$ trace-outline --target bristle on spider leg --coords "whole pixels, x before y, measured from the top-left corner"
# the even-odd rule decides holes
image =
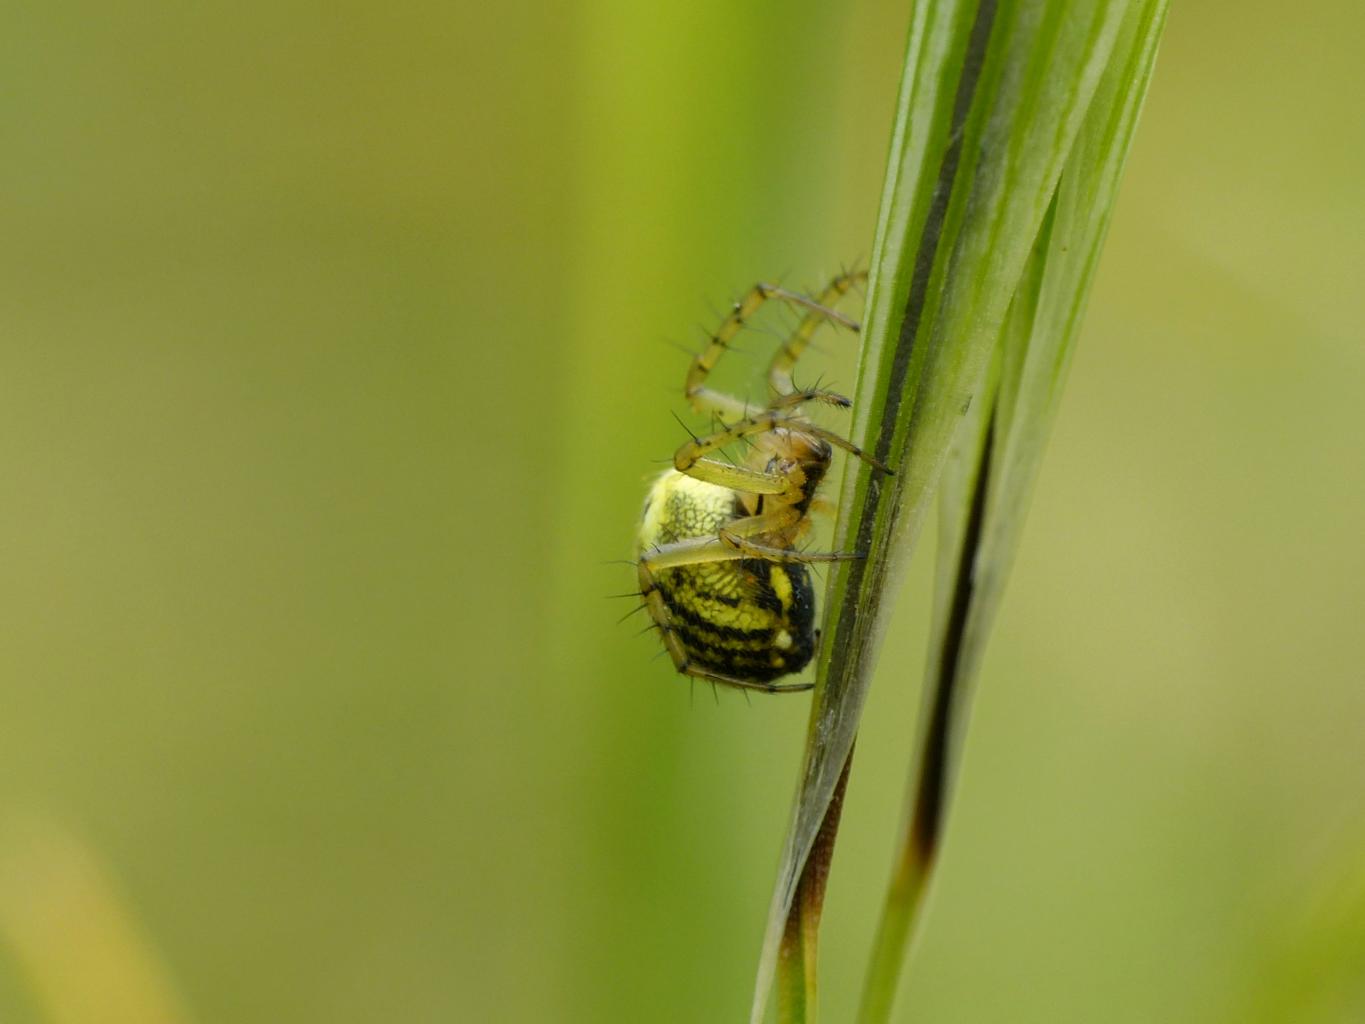
[[[696,358],[698,351],[683,343],[670,338],[660,338],[659,343],[683,353],[691,358]]]
[[[629,618],[636,616],[645,609],[648,608],[648,605],[637,605],[615,621],[617,625],[619,625]]]
[[[670,410],[670,413],[675,420],[692,439],[695,442],[701,440],[674,411]]]

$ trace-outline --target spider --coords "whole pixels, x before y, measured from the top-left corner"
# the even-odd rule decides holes
[[[655,481],[644,504],[636,545],[639,592],[678,672],[713,683],[771,693],[809,690],[813,683],[775,684],[776,679],[802,670],[812,659],[819,641],[809,565],[858,558],[856,554],[803,552],[795,546],[809,529],[812,509],[826,510],[815,496],[837,446],[884,472],[890,471],[850,441],[811,422],[802,412],[810,404],[850,408],[850,399],[823,388],[796,388],[791,371],[819,326],[828,320],[857,332],[859,325],[831,308],[852,288],[866,280],[866,272],[841,273],[814,299],[771,284],[756,284],[737,302],[688,368],[684,394],[695,411],[715,414],[722,428],[707,437],[694,437],[675,452],[672,467]],[[707,378],[746,321],[769,299],[788,303],[805,315],[773,358],[768,370],[769,400],[761,409],[705,386]],[[711,455],[736,440],[747,442],[751,450],[745,462],[736,465]]]

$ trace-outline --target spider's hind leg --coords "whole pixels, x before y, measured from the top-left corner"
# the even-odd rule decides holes
[[[787,340],[772,359],[768,373],[770,391],[777,399],[796,392],[792,377],[792,368],[808,347],[817,329],[828,320],[832,319],[856,332],[860,331],[860,324],[843,317],[831,317],[826,315],[850,290],[867,281],[867,271],[851,271],[838,274],[814,299],[813,305]]]
[[[734,303],[730,312],[691,363],[685,382],[685,396],[696,411],[710,411],[731,419],[748,418],[754,410],[754,404],[706,387],[706,380],[745,323],[768,299],[776,299],[803,310],[805,314],[797,333],[805,332],[805,340],[799,343],[798,356],[818,324],[828,320],[856,330],[857,324],[820,301],[772,284],[760,283],[755,285],[739,300]],[[783,346],[783,352],[796,341],[794,336]],[[822,295],[831,294],[832,285]]]
[[[747,690],[753,690],[771,694],[808,691],[814,688],[814,682],[781,684],[740,679],[727,676],[688,664],[679,668],[679,672],[688,676],[721,685]]]

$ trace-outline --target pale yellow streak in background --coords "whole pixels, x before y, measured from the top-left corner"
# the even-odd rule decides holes
[[[14,957],[37,1005],[51,1024],[181,1024],[189,1019],[161,958],[140,925],[111,872],[95,850],[56,824],[40,820],[23,820],[0,830],[0,941]]]

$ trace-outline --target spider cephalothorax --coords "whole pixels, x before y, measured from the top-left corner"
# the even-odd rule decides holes
[[[853,443],[811,422],[802,412],[812,402],[847,408],[850,400],[825,389],[797,389],[790,372],[821,322],[832,321],[857,331],[857,325],[830,308],[866,274],[851,273],[839,276],[815,299],[771,285],[758,284],[741,299],[690,366],[684,393],[695,409],[732,421],[710,436],[692,439],[675,452],[674,465],[656,480],[645,502],[637,543],[640,592],[678,672],[717,683],[772,692],[809,689],[810,684],[775,684],[773,680],[805,668],[816,650],[815,605],[808,564],[846,559],[853,555],[802,552],[795,546],[809,528],[809,515],[836,446],[885,470]],[[708,374],[748,318],[768,299],[777,299],[805,310],[799,325],[774,358],[768,373],[771,399],[761,410],[704,386]],[[736,440],[750,444],[749,458],[737,465],[711,456]]]

